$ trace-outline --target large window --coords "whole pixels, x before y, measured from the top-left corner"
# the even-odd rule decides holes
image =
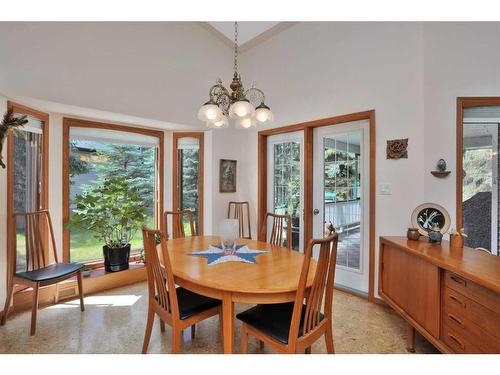
[[[68,213],[70,217],[74,209],[74,198],[85,193],[102,184],[106,180],[117,177],[125,177],[127,182],[138,190],[148,210],[148,215],[144,224],[152,228],[159,227],[159,219],[161,212],[159,205],[160,190],[159,186],[160,178],[159,174],[160,168],[159,162],[160,145],[161,141],[159,137],[123,127],[109,129],[86,126],[70,126],[68,131],[67,144],[69,160],[67,169],[69,182]],[[69,232],[69,259],[74,262],[98,262],[102,260],[102,242],[95,238],[94,234],[84,229],[74,229]],[[131,243],[132,252],[139,252],[142,248],[142,237],[139,229],[132,238]]]
[[[25,126],[14,129],[8,139],[8,167],[9,181],[8,206],[9,219],[12,217],[12,213],[31,212],[46,208],[48,204],[46,186],[47,164],[48,130],[48,115],[13,103],[8,103],[16,117],[26,115],[28,122]],[[22,217],[15,222],[9,220],[9,242],[16,250],[16,271],[24,270],[26,266],[25,257],[25,222]]]
[[[174,158],[173,201],[174,210],[189,210],[193,212],[195,232],[190,235],[198,235],[202,233],[203,223],[203,133],[174,133]],[[189,224],[187,214],[184,218],[185,233],[190,234]]]
[[[499,169],[498,157],[500,128],[500,106],[490,106],[486,107],[477,107],[465,108],[463,112],[462,163],[462,222],[466,235],[464,245],[475,248],[483,248],[496,255],[500,254],[499,187],[498,183]]]

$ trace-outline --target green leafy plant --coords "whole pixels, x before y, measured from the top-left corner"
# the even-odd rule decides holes
[[[0,167],[7,168],[2,159],[2,151],[4,142],[10,130],[20,127],[24,126],[28,121],[27,116],[25,115],[19,117],[13,116],[13,110],[11,107],[4,115],[0,124]]]
[[[138,189],[129,185],[125,177],[116,177],[104,181],[101,185],[97,186],[82,194],[77,195],[74,199],[75,208],[71,217],[68,223],[68,228],[82,228],[94,232],[95,238],[101,241],[110,248],[119,248],[127,245],[140,227],[145,222],[147,215],[147,208],[141,195]]]

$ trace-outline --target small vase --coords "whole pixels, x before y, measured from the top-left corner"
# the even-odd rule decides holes
[[[464,245],[464,239],[462,235],[458,234],[450,234],[450,246],[456,248],[462,248]]]
[[[429,241],[433,243],[440,244],[441,244],[442,239],[443,235],[440,231],[436,231],[432,230],[429,233]]]
[[[409,240],[418,241],[421,235],[420,234],[417,228],[408,228],[407,233],[407,237]]]

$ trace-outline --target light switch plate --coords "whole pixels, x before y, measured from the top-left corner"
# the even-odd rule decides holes
[[[390,195],[392,194],[391,189],[391,185],[386,183],[383,183],[378,185],[378,194],[381,195]]]

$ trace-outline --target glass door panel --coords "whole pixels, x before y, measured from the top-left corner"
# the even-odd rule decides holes
[[[302,194],[302,155],[303,141],[302,132],[277,135],[269,137],[268,142],[268,185],[268,211],[278,214],[287,214],[291,216],[291,245],[293,249],[302,251],[303,247],[302,229],[303,225]],[[283,238],[286,238],[286,226],[284,229]]]
[[[333,227],[339,238],[337,254],[336,284],[363,293],[368,293],[369,255],[369,179],[363,176],[369,176],[369,125],[367,120],[316,128],[314,132],[313,215],[313,237],[318,238],[325,236],[328,228]],[[314,251],[313,256],[318,256]]]
[[[342,135],[323,138],[324,158],[324,222],[328,225],[332,224],[339,236],[337,264],[346,267],[356,270],[360,270],[360,229],[361,211],[360,188],[360,170],[359,166],[360,148],[360,132],[347,135]]]

